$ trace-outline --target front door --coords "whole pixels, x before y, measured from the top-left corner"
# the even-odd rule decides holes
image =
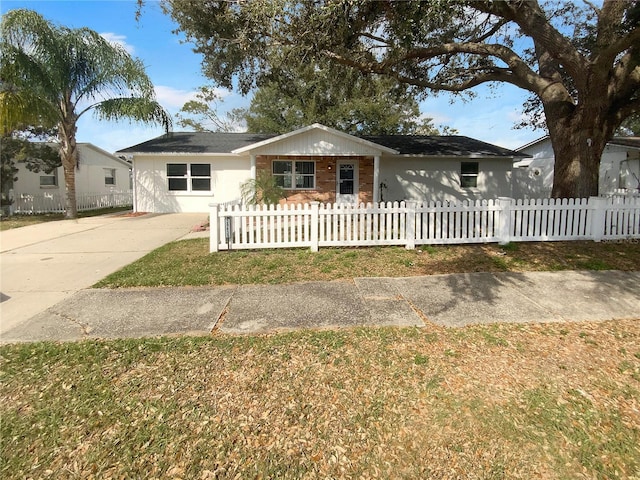
[[[337,167],[338,171],[337,174],[336,197],[336,203],[343,203],[358,204],[358,161],[337,161]]]

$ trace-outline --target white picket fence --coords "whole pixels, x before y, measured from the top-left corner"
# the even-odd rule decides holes
[[[264,206],[220,206],[212,203],[210,214],[210,251],[288,247],[308,247],[315,252],[320,247],[331,246],[403,245],[412,250],[416,245],[530,241],[592,240],[640,238],[640,198],[612,198],[592,197],[588,199],[519,199],[502,198],[493,200],[450,202],[401,202],[359,205],[309,203],[304,205]]]
[[[11,206],[11,210],[12,214],[30,214],[61,213],[65,212],[65,199],[64,194],[56,193],[45,193],[43,194],[15,194],[13,198],[14,202]],[[88,211],[102,208],[121,207],[133,205],[132,192],[112,192],[108,193],[76,194],[77,211]]]

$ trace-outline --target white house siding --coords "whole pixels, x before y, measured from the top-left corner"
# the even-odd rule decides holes
[[[183,212],[200,213],[208,212],[210,202],[223,203],[238,200],[240,193],[240,185],[250,178],[250,158],[230,154],[222,156],[212,155],[149,155],[136,154],[134,162],[134,210],[138,212],[168,213],[173,212]],[[173,192],[168,190],[167,170],[166,165],[170,163],[207,163],[211,165],[211,192]]]
[[[545,139],[519,150],[533,156],[532,161],[525,168],[513,168],[513,195],[517,198],[541,198],[550,197],[553,184],[555,159],[553,150],[549,139]],[[609,144],[605,147],[601,160],[599,175],[599,195],[608,195],[620,189],[637,190],[640,186],[640,164],[638,149]]]
[[[130,166],[116,157],[90,144],[78,144],[79,156],[78,167],[75,174],[76,180],[76,194],[104,194],[114,192],[131,192]],[[47,174],[43,172],[35,173],[28,170],[24,164],[17,164],[19,171],[17,175],[18,179],[13,186],[14,197],[21,194],[35,195],[48,194],[65,194],[64,173],[62,167],[56,168],[57,186],[40,186],[40,177]],[[109,185],[105,183],[105,169],[115,169],[115,185]]]
[[[512,162],[508,159],[461,158],[457,157],[435,159],[420,157],[394,156],[383,156],[380,163],[381,198],[385,201],[408,200],[418,200],[449,201],[471,199],[496,198],[502,196],[512,196],[511,181]],[[479,168],[477,188],[462,188],[460,178],[461,162],[478,162]]]

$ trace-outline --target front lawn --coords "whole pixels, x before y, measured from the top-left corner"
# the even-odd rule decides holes
[[[371,328],[342,331],[307,331],[257,337],[195,337],[3,346],[0,350],[3,378],[0,387],[1,442],[0,473],[1,478],[158,478],[235,479],[278,478],[581,479],[637,478],[640,472],[640,321],[612,321],[608,322],[531,325],[499,325],[446,329],[429,326],[424,329]]]
[[[441,246],[424,246],[411,251],[400,247],[325,248],[314,254],[307,249],[279,249],[248,251],[226,251],[208,254],[208,239],[197,239],[171,243],[152,252],[141,259],[107,277],[95,286],[103,287],[168,286],[244,284],[268,284],[330,280],[360,277],[392,277],[473,272],[574,270],[640,270],[640,242],[556,242],[514,243],[503,246],[494,244]]]

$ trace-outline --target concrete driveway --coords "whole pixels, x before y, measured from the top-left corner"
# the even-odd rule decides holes
[[[0,232],[0,335],[82,289],[89,287],[107,275],[143,256],[152,250],[186,235],[194,226],[207,221],[207,214],[148,214],[140,216],[104,216],[44,223]]]

